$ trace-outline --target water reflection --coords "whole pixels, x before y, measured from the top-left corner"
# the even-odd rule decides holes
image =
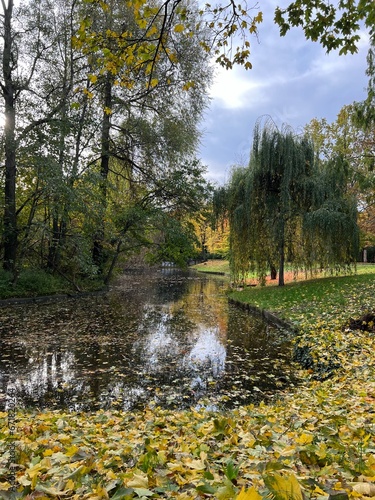
[[[14,306],[0,310],[0,408],[5,409],[7,387],[11,383],[16,387],[19,406],[46,408],[67,408],[77,410],[89,410],[112,407],[130,409],[153,405],[175,408],[203,405],[220,408],[244,404],[272,394],[293,382],[289,342],[280,332],[246,313],[228,305],[224,292],[227,284],[221,279],[177,272],[157,272],[145,274],[130,273],[122,277],[108,294],[88,298],[72,299],[56,304],[47,303]]]

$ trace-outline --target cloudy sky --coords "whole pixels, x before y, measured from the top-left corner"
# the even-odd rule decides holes
[[[364,32],[356,55],[340,56],[336,53],[326,54],[321,45],[305,40],[302,29],[294,28],[284,37],[280,37],[277,28],[272,22],[276,0],[263,0],[262,5],[264,20],[259,29],[259,42],[254,38],[251,49],[253,69],[247,71],[241,68],[229,70],[217,69],[216,80],[211,90],[212,101],[202,124],[203,135],[200,153],[203,163],[208,166],[208,178],[218,184],[222,184],[228,180],[231,166],[237,164],[247,165],[251,144],[252,134],[256,120],[263,115],[270,115],[277,125],[287,124],[298,130],[315,118],[325,118],[332,123],[342,107],[355,101],[363,100],[366,96],[367,78],[365,73],[368,44],[368,38]]]

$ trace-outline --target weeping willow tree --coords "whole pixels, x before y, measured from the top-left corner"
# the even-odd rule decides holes
[[[232,273],[235,281],[242,280],[249,270],[256,270],[260,281],[264,280],[269,269],[275,278],[278,270],[280,286],[284,285],[284,269],[286,260],[297,269],[329,268],[354,263],[358,245],[358,235],[355,200],[348,198],[346,191],[346,166],[340,157],[324,165],[316,156],[312,141],[306,136],[295,135],[289,127],[283,127],[281,131],[269,120],[262,128],[260,120],[255,128],[249,167],[234,168],[228,185],[218,190],[214,198],[216,217],[227,217],[230,225],[230,257]]]

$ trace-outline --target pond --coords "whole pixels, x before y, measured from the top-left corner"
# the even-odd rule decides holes
[[[225,279],[202,274],[165,269],[145,272],[128,272],[115,282],[109,293],[87,297],[73,298],[54,303],[48,302],[17,305],[0,309],[0,410],[6,409],[7,393],[11,387],[16,393],[17,406],[44,409],[65,409],[83,411],[112,408],[130,410],[153,406],[179,409],[204,406],[213,409],[225,409],[278,396],[281,391],[295,383],[291,361],[290,339],[286,333],[228,303],[225,293],[228,283]]]

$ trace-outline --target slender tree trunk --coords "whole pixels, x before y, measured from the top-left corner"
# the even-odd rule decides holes
[[[48,256],[47,259],[47,267],[51,270],[55,269],[59,262],[59,258],[62,235],[61,231],[62,227],[59,223],[60,220],[59,215],[60,210],[59,203],[59,196],[52,197],[52,234],[50,239]],[[59,165],[61,173],[63,177],[64,167],[65,152],[66,124],[67,117],[66,108],[67,104],[65,99],[62,107],[60,116],[61,122],[59,148]],[[66,82],[66,74],[64,80],[64,95],[66,95],[66,90],[65,86]]]
[[[283,286],[285,285],[284,278],[284,274],[285,254],[285,245],[284,230],[283,228],[281,239],[279,245],[279,279],[278,284],[279,286]]]
[[[58,210],[53,206],[52,231],[52,236],[51,240],[49,244],[49,248],[47,260],[47,265],[48,269],[53,270],[57,266],[58,262],[59,251],[59,247],[61,236],[57,211]]]
[[[11,28],[13,5],[13,0],[9,0],[7,8],[2,1],[4,16],[4,45],[2,62],[3,64],[3,76],[4,82],[2,86],[2,91],[5,107],[5,188],[4,195],[5,199],[4,216],[4,257],[3,268],[14,273],[16,269],[16,263],[18,239],[17,234],[16,193],[16,152],[15,129],[15,89],[12,74],[13,63],[12,58],[12,46],[13,42]]]
[[[102,272],[105,259],[103,253],[104,231],[104,216],[107,204],[107,186],[109,169],[110,151],[110,135],[111,123],[110,114],[105,111],[104,109],[102,119],[101,142],[101,156],[100,173],[101,177],[100,192],[101,199],[102,219],[99,223],[98,229],[96,233],[93,245],[92,257],[94,262]],[[105,110],[111,109],[112,105],[112,79],[110,74],[107,74],[104,87],[104,97],[103,101]]]
[[[271,280],[276,280],[277,276],[277,271],[276,267],[272,264],[270,266],[270,274]]]

